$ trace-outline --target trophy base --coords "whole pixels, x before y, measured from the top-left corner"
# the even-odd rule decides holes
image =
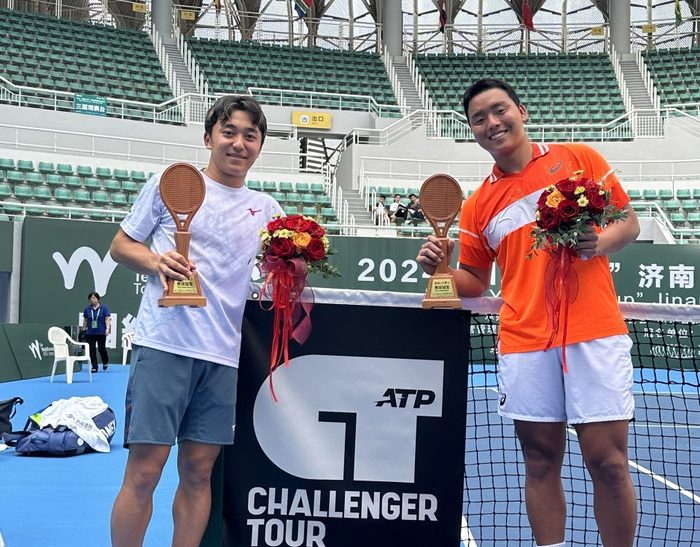
[[[457,294],[454,278],[451,274],[435,274],[429,279],[426,291],[426,295],[422,303],[422,309],[444,308],[449,309],[461,309],[462,306],[461,301]]]
[[[158,301],[158,306],[161,307],[183,306],[196,307],[206,307],[206,298],[202,296],[170,295],[162,297]]]

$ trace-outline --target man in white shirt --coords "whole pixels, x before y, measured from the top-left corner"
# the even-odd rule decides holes
[[[258,230],[283,210],[272,197],[246,188],[245,177],[259,155],[266,133],[266,119],[257,101],[244,95],[220,97],[206,115],[204,141],[211,155],[204,173],[206,198],[190,224],[191,240],[188,260],[176,252],[174,241],[175,223],[159,196],[160,175],[156,175],[146,184],[112,242],[110,252],[115,261],[137,272],[150,274],[141,302],[133,344],[130,375],[126,398],[125,446],[130,449],[123,484],[115,502],[111,519],[111,534],[113,547],[134,547],[142,545],[152,511],[152,496],[173,445],[178,442],[178,467],[180,479],[173,505],[174,527],[173,545],[198,547],[207,525],[211,503],[210,481],[212,468],[222,445],[233,444],[238,357],[240,352],[241,324],[250,278],[260,244]],[[180,280],[188,279],[196,268],[207,307],[193,308],[181,306],[159,308],[157,303],[169,278]],[[143,243],[151,239],[150,249]]]

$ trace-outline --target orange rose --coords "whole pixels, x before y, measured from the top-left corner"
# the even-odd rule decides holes
[[[302,250],[306,248],[311,240],[312,239],[310,234],[306,232],[300,232],[293,235],[292,241],[297,248]]]
[[[546,200],[546,205],[551,208],[557,208],[560,202],[565,199],[564,195],[557,190],[555,190],[551,193],[550,193]]]

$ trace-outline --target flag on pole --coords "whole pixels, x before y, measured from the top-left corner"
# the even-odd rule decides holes
[[[295,0],[295,9],[297,13],[300,18],[305,18],[308,14],[311,8],[312,2],[314,0]]]
[[[438,12],[439,10],[439,32],[444,33],[447,20],[447,14],[445,8],[445,0],[440,0],[439,7]]]
[[[524,0],[522,10],[522,15],[523,23],[526,28],[531,31],[536,30],[534,29],[533,16],[532,11],[531,11],[528,0]]]
[[[680,26],[683,22],[683,18],[681,12],[680,0],[675,0],[675,27],[676,27]]]
[[[217,15],[220,14],[221,10],[222,4],[221,0],[214,0],[215,10],[215,11]]]

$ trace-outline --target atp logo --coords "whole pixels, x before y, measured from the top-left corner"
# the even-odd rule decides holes
[[[275,403],[270,396],[268,382],[263,383],[257,395],[253,412],[254,429],[261,448],[272,462],[287,473],[306,479],[331,480],[354,480],[409,483],[415,482],[415,464],[418,429],[426,426],[425,418],[442,417],[444,361],[434,360],[377,358],[373,357],[307,355],[292,359],[289,367],[280,367],[274,373],[274,386],[280,402]]]
[[[108,285],[112,275],[118,264],[111,257],[108,251],[102,259],[96,252],[92,247],[82,246],[75,250],[67,261],[60,252],[54,252],[52,257],[61,271],[64,282],[64,287],[69,290],[73,288],[78,271],[83,262],[86,261],[90,266],[93,276],[95,290],[102,296],[106,295]]]

